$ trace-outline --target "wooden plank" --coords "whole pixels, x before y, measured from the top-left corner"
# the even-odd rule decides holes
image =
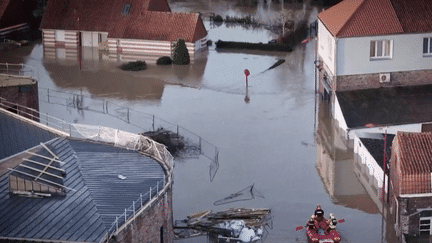
[[[31,152],[26,151],[26,153],[36,156],[49,160],[51,160],[53,159],[42,155]],[[63,165],[64,163],[65,165],[65,163],[59,160],[55,159],[52,161],[57,162]]]
[[[44,164],[30,159],[24,158],[23,159],[23,160],[33,163],[43,166],[46,166],[52,169],[58,170],[59,171],[64,172],[66,171],[60,168],[55,167],[50,165]]]
[[[56,154],[51,151],[45,144],[41,142],[40,145],[46,149],[54,158],[58,160],[59,158]]]
[[[63,177],[50,173],[45,171],[47,167],[44,168],[44,170],[40,170],[27,165],[19,164],[19,166],[24,167],[37,172],[41,172],[40,173],[36,178],[35,180],[39,179],[42,174],[44,174],[54,177],[61,179],[63,179]]]

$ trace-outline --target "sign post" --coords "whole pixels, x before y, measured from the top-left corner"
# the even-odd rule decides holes
[[[244,71],[246,78],[246,86],[248,86],[248,77],[250,74],[249,70],[247,69],[244,70]]]

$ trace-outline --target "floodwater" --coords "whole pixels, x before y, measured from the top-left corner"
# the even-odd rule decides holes
[[[234,207],[272,208],[273,226],[264,242],[308,242],[304,231],[295,231],[295,227],[303,226],[319,203],[328,215],[331,211],[339,219],[346,220],[337,226],[344,242],[395,242],[392,224],[382,218],[379,208],[354,173],[355,165],[349,142],[340,138],[333,122],[326,114],[326,105],[316,100],[314,68],[314,41],[297,46],[292,53],[216,50],[213,46],[198,55],[192,65],[160,67],[150,63],[147,70],[135,73],[119,70],[121,56],[111,60],[107,54],[92,50],[83,50],[83,61],[79,64],[75,55],[68,59],[69,54],[63,49],[55,50],[54,55],[48,54],[40,43],[2,54],[0,62],[23,63],[36,68],[40,91],[40,111],[70,122],[111,127],[134,132],[142,132],[124,121],[90,109],[79,110],[73,107],[71,95],[52,91],[57,90],[85,95],[84,106],[97,111],[103,103],[97,100],[103,99],[134,110],[151,114],[184,127],[217,147],[219,152],[219,168],[212,182],[209,177],[210,160],[202,156],[177,161],[174,172],[173,208],[175,221],[185,219],[188,214],[206,210],[218,211]],[[309,15],[313,21],[318,11],[317,7],[309,7],[305,13],[301,4],[286,4],[282,7],[270,1],[266,3],[261,2],[255,7],[238,7],[229,1],[200,0],[194,1],[171,1],[170,6],[173,11],[199,11],[205,14],[214,13],[223,15],[253,15],[265,22],[279,21],[281,14],[291,17]],[[276,37],[276,33],[266,28],[246,28],[236,25],[212,25],[207,19],[205,23],[211,40],[233,40],[253,42],[266,42]],[[252,185],[260,197],[215,206],[213,203]],[[179,242],[208,242],[206,237],[177,240]],[[286,59],[285,63],[274,69],[266,70],[279,59]],[[246,89],[244,69],[251,71]]]

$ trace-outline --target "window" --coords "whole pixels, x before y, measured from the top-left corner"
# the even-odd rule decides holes
[[[432,55],[432,37],[428,38],[423,38],[423,55]]]
[[[130,11],[131,5],[132,4],[124,4],[122,14],[124,15],[128,15]]]
[[[391,59],[392,57],[392,45],[393,41],[391,40],[379,40],[375,41],[371,41],[370,44],[370,58],[373,59]]]

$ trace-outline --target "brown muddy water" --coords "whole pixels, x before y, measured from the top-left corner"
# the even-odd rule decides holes
[[[314,66],[314,41],[296,47],[292,53],[216,50],[213,46],[198,55],[194,63],[188,66],[161,67],[150,63],[147,70],[135,73],[119,70],[120,61],[110,59],[106,53],[91,49],[83,49],[83,59],[80,66],[75,56],[67,60],[66,50],[58,49],[55,56],[48,56],[40,43],[2,54],[0,62],[23,63],[36,68],[41,92],[40,111],[70,122],[107,126],[133,132],[142,132],[119,119],[88,110],[77,110],[72,104],[71,95],[52,92],[50,100],[46,98],[47,89],[84,94],[84,107],[101,106],[100,99],[108,100],[124,107],[151,114],[184,127],[218,147],[220,166],[213,180],[209,178],[210,161],[202,156],[176,161],[173,193],[174,220],[184,220],[188,214],[206,210],[218,211],[234,207],[272,208],[273,226],[264,242],[308,242],[304,231],[295,231],[295,226],[303,226],[318,204],[322,205],[327,215],[331,212],[339,219],[346,220],[337,226],[344,242],[396,242],[391,222],[384,221],[378,208],[354,172],[356,167],[349,143],[340,138],[331,118],[326,115],[325,103],[316,105]],[[307,15],[312,22],[316,17],[318,7],[303,8],[301,4],[275,4],[270,1],[251,7],[237,7],[233,2],[208,0],[184,1],[170,0],[172,11],[211,13],[234,16],[254,15],[264,22],[275,23],[282,18],[294,18]],[[237,25],[213,25],[206,18],[205,23],[211,40],[229,40],[255,42],[266,42],[276,37],[276,33],[266,28],[247,28]],[[215,202],[252,185],[261,197],[215,206]],[[177,242],[208,242],[207,237],[202,237],[178,240]],[[285,63],[275,69],[267,70],[279,59],[286,59]],[[248,90],[245,85],[244,69],[250,70]]]

